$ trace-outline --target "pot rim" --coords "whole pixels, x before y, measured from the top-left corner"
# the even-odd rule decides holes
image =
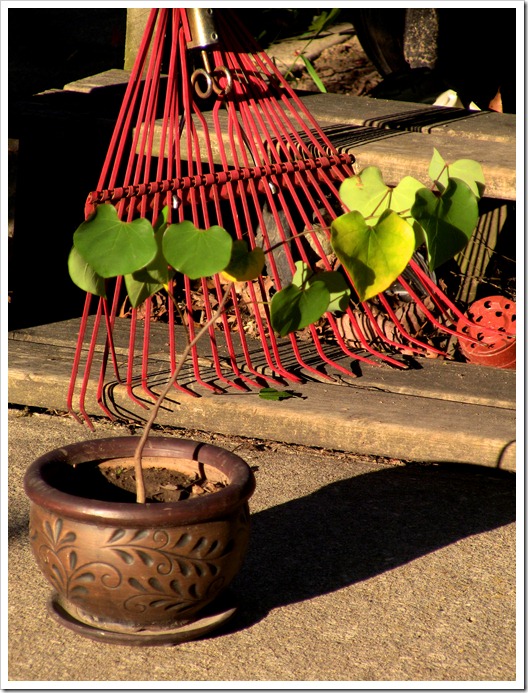
[[[194,460],[220,470],[228,478],[228,485],[216,492],[195,498],[168,503],[136,503],[114,502],[83,498],[59,490],[46,481],[45,474],[52,464],[63,463],[73,465],[84,462],[109,460],[122,457],[133,457],[139,438],[134,435],[81,441],[52,450],[33,461],[27,470],[24,479],[25,493],[34,503],[53,512],[76,520],[128,526],[147,525],[166,526],[216,520],[230,514],[249,499],[255,488],[254,476],[246,462],[236,454],[218,446],[185,439],[162,437],[149,437],[142,455],[153,457],[169,457]]]

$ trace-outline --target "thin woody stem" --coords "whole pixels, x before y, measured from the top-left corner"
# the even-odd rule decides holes
[[[313,234],[316,234],[317,232],[314,228],[308,229],[302,232],[297,233],[289,238],[278,242],[271,246],[266,250],[263,251],[265,255],[269,253],[282,246],[292,242],[296,239]],[[324,227],[320,226],[317,230],[327,230],[331,227]]]
[[[134,462],[136,481],[136,502],[145,504],[146,496],[142,463],[142,455],[151,429],[153,425],[163,401],[173,386],[179,375],[184,364],[192,349],[212,325],[214,324],[221,314],[230,295],[233,282],[230,282],[227,286],[218,306],[215,312],[188,344],[182,353],[179,363],[155,403],[151,411],[136,449],[134,457]]]

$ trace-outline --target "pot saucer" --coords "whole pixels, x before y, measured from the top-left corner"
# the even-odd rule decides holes
[[[161,630],[144,630],[140,632],[130,633],[112,631],[87,624],[77,619],[64,609],[57,594],[55,592],[49,599],[47,605],[49,613],[57,622],[80,635],[101,642],[112,643],[120,645],[145,646],[162,645],[172,645],[191,640],[197,639],[217,628],[231,618],[237,609],[232,593],[224,594],[203,610],[196,619],[185,625],[173,629]]]

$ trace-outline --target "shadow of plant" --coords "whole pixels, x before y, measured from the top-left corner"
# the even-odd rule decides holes
[[[257,513],[252,516],[252,537],[248,556],[234,586],[242,602],[230,626],[231,631],[256,623],[274,608],[316,597],[373,577],[469,536],[485,532],[515,521],[515,474],[457,465],[440,464],[426,467],[398,467],[368,473],[328,485],[309,495]]]

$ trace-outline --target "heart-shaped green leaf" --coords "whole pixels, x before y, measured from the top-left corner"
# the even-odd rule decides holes
[[[485,179],[481,165],[476,161],[465,159],[460,159],[449,165],[448,172],[450,178],[456,178],[465,182],[476,196],[479,200],[484,193],[485,185]]]
[[[235,240],[233,243],[231,257],[228,265],[221,273],[230,281],[251,281],[261,275],[265,262],[265,256],[262,248],[258,247],[249,252],[246,242],[242,240]]]
[[[418,192],[412,211],[413,215],[424,229],[429,257],[429,267],[433,270],[454,256],[466,246],[478,222],[478,202],[473,192],[466,183],[458,179],[450,178],[446,189],[441,196],[434,195],[431,191],[424,189]]]
[[[350,299],[351,291],[344,278],[339,272],[333,271],[329,271],[314,273],[307,264],[302,261],[295,262],[296,270],[291,283],[298,288],[306,289],[315,282],[322,282],[326,287],[329,293],[330,300],[325,312],[340,311],[345,311],[348,305]]]
[[[310,281],[313,276],[307,265],[300,261],[296,263],[297,269],[291,284],[273,295],[270,306],[270,314],[272,327],[281,337],[303,328],[317,321],[327,311],[330,300],[330,293],[324,281]]]
[[[326,311],[330,299],[328,291],[322,282],[318,282],[304,290],[298,288],[291,284],[275,294],[271,302],[271,321],[273,329],[282,337],[290,333],[303,328],[317,321]]]
[[[163,252],[168,263],[175,269],[193,279],[214,275],[226,268],[230,261],[233,242],[231,236],[223,227],[213,226],[206,230],[198,229],[192,222],[184,221],[180,223],[171,224],[166,230],[163,239]]]
[[[418,180],[410,176],[404,177],[395,188],[388,187],[383,181],[380,170],[376,167],[368,167],[358,175],[345,180],[341,185],[340,190],[341,199],[351,211],[359,211],[366,219],[377,220],[388,208],[405,218],[414,228],[416,239],[415,248],[424,243],[424,234],[419,224],[411,217],[411,209],[415,201],[417,191],[425,187]]]
[[[382,174],[379,168],[372,166],[366,168],[359,174],[351,177],[343,181],[339,190],[339,196],[342,201],[350,211],[358,211],[366,218],[373,215],[377,216],[381,213],[378,208],[382,205],[381,212],[387,206],[382,204],[388,196],[391,189],[383,182]]]
[[[68,259],[68,268],[70,277],[75,284],[85,292],[102,297],[106,297],[105,280],[95,272],[74,247],[72,247]]]
[[[114,206],[110,204],[98,205],[95,213],[78,227],[73,238],[75,248],[96,273],[102,277],[107,278],[131,273],[147,265],[156,256],[156,244],[152,226],[148,220],[143,218],[128,222],[121,221]]]
[[[387,207],[406,218],[411,216],[411,209],[415,201],[416,194],[419,190],[424,188],[423,184],[416,179],[410,176],[405,176],[391,192],[390,199]]]
[[[415,249],[415,234],[411,225],[391,210],[386,210],[375,226],[369,226],[359,212],[350,212],[339,217],[333,221],[331,227],[333,248],[341,262],[350,274],[357,292],[361,300],[368,300],[389,287],[406,267]]]
[[[485,185],[485,180],[482,167],[477,161],[466,159],[460,159],[451,164],[447,164],[435,148],[429,168],[429,177],[436,182],[438,187],[441,192],[447,188],[449,178],[456,178],[465,182],[476,196],[479,200],[484,193]]]
[[[338,311],[342,312],[346,311],[350,300],[351,292],[343,276],[339,272],[333,271],[327,271],[314,274],[309,279],[310,286],[316,282],[323,282],[329,292],[330,300],[325,312],[331,312]]]
[[[166,224],[158,219],[155,226],[158,230],[154,233],[157,246],[157,252],[155,257],[145,268],[141,269],[134,273],[125,275],[125,283],[130,301],[133,307],[137,307],[143,303],[146,299],[162,289],[168,283],[169,277],[169,269],[162,250],[162,242]]]
[[[440,189],[443,190],[447,185],[448,174],[447,171],[447,163],[440,154],[436,148],[434,148],[432,157],[429,165],[428,174],[432,181],[434,181],[439,184]]]

